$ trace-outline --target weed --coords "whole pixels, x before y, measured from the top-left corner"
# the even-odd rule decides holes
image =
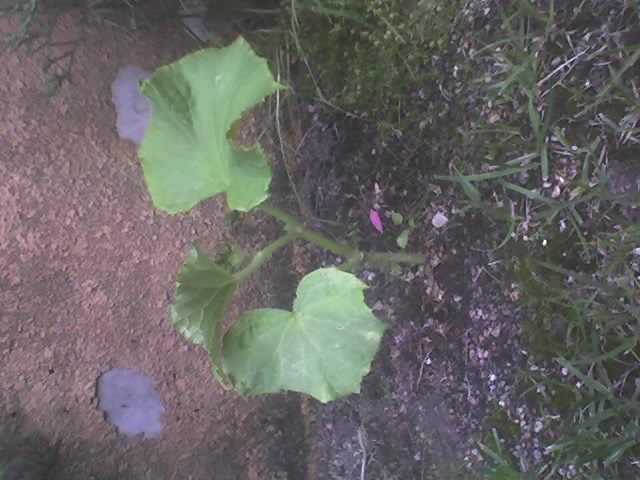
[[[430,59],[446,46],[452,20],[459,9],[460,1],[422,0],[403,1],[394,0],[290,0],[289,9],[293,42],[309,76],[307,91],[340,108],[360,114],[378,114],[391,111],[398,114],[407,108],[403,103],[412,101],[406,95],[414,86],[416,91],[427,84],[432,75]]]

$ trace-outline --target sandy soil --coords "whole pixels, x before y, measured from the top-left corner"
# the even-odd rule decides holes
[[[44,83],[40,57],[9,51],[0,62],[0,386],[0,426],[2,432],[29,429],[61,441],[61,479],[237,479],[304,478],[300,457],[302,442],[297,399],[281,396],[246,400],[215,385],[205,353],[176,335],[167,317],[176,271],[194,238],[210,249],[221,241],[224,217],[220,203],[210,200],[187,215],[170,216],[154,211],[146,190],[133,146],[116,139],[115,117],[110,100],[110,84],[120,64],[136,63],[150,69],[173,60],[192,47],[181,31],[168,29],[117,37],[107,27],[91,29],[75,59],[73,82],[47,102],[39,94]],[[95,381],[103,371],[115,367],[134,368],[154,378],[165,405],[164,430],[159,439],[127,438],[119,436],[96,408]],[[269,304],[271,287],[267,278],[239,293],[236,309]]]

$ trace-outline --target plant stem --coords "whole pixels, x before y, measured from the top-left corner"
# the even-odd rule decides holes
[[[234,275],[239,282],[255,272],[272,256],[274,252],[285,246],[290,242],[299,237],[295,232],[290,232],[277,239],[255,254],[248,265]]]
[[[341,268],[343,270],[353,270],[364,264],[368,264],[374,266],[388,266],[395,263],[413,265],[418,265],[424,263],[425,259],[425,255],[396,252],[362,252],[352,246],[341,243],[321,234],[307,229],[299,220],[289,213],[273,205],[267,201],[261,204],[258,208],[264,212],[274,217],[285,224],[286,230],[296,238],[302,238],[336,254],[337,255],[345,258],[346,262]]]
[[[358,250],[350,246],[338,242],[326,236],[307,229],[301,222],[292,215],[285,211],[279,208],[274,206],[268,202],[264,202],[258,208],[264,212],[274,217],[284,223],[287,231],[296,234],[297,237],[302,238],[323,248],[348,259],[357,254]]]
[[[347,272],[352,272],[362,265],[364,259],[364,255],[362,252],[358,252],[351,257],[347,259],[347,261],[338,267],[340,271],[341,270]]]
[[[365,252],[364,255],[363,263],[378,266],[383,266],[395,263],[398,263],[410,265],[419,265],[425,263],[425,255],[396,252]]]

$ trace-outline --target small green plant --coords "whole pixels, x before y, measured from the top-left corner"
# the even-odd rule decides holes
[[[209,258],[195,245],[177,276],[176,298],[171,310],[171,318],[178,332],[194,343],[204,346],[209,353],[215,377],[225,386],[231,386],[243,394],[271,393],[286,390],[306,393],[324,402],[358,391],[363,376],[368,372],[386,326],[372,314],[363,297],[364,283],[349,271],[365,263],[371,265],[420,264],[424,256],[401,253],[365,252],[307,229],[293,215],[267,202],[271,171],[268,160],[259,145],[252,148],[238,147],[231,141],[231,134],[241,115],[269,95],[282,88],[274,79],[265,61],[257,56],[242,37],[227,47],[204,49],[160,69],[140,89],[151,102],[152,118],[139,152],[148,189],[156,207],[170,213],[185,212],[206,198],[225,192],[229,209],[241,212],[257,209],[280,220],[287,232],[265,248],[246,258],[231,249]],[[262,266],[274,252],[296,239],[302,239],[325,248],[346,259],[342,269],[323,268],[306,275],[299,285],[292,311],[273,309],[258,309],[244,312],[223,335],[223,316],[236,287]]]
[[[396,238],[396,242],[397,246],[401,249],[405,249],[409,241],[409,237],[415,228],[415,221],[412,217],[405,221],[403,215],[397,212],[392,212],[391,218],[393,223],[397,226],[404,227],[400,234]]]

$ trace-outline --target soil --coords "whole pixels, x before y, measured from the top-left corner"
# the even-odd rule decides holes
[[[60,445],[58,477],[70,480],[146,479],[305,479],[304,429],[298,397],[283,395],[245,399],[215,384],[206,354],[177,335],[168,318],[168,309],[174,290],[175,274],[191,244],[197,238],[207,252],[220,245],[226,228],[223,201],[207,201],[185,215],[169,216],[155,211],[146,190],[134,147],[117,139],[109,88],[119,65],[137,64],[149,69],[173,61],[195,47],[178,27],[115,35],[107,26],[94,25],[84,31],[81,46],[75,53],[71,84],[66,84],[52,98],[42,94],[47,79],[42,71],[43,56],[19,50],[5,52],[0,63],[2,118],[0,125],[0,319],[0,449],[14,441],[16,435],[36,433]],[[96,379],[105,371],[114,367],[135,369],[153,378],[165,405],[162,434],[156,439],[120,437],[96,408]],[[267,272],[239,290],[229,318],[243,309],[282,303],[274,286],[283,280]],[[61,21],[58,34],[66,38],[78,33],[79,19],[71,16]],[[262,230],[262,238],[277,234],[273,226]]]
[[[640,191],[640,164],[637,151],[632,151],[633,155],[627,155],[627,159],[624,163],[620,161],[612,161],[609,165],[609,174],[608,189],[611,194],[620,196],[629,195],[633,195],[637,196]],[[622,200],[621,211],[628,219],[636,221],[640,219],[640,207],[632,204],[632,201],[625,205]]]
[[[337,237],[348,236],[365,248],[376,250],[400,250],[394,243],[410,217],[416,221],[406,250],[425,253],[427,260],[424,265],[398,273],[364,270],[358,274],[370,286],[366,298],[378,317],[384,319],[390,327],[360,394],[325,405],[313,404],[316,442],[314,446],[318,480],[343,480],[356,478],[425,480],[446,478],[481,462],[478,442],[486,435],[485,420],[502,408],[513,408],[515,373],[527,363],[520,342],[519,290],[503,279],[501,263],[490,250],[501,241],[500,234],[484,221],[454,210],[454,190],[443,188],[432,181],[434,174],[445,173],[443,156],[462,153],[445,138],[433,141],[432,152],[414,151],[410,141],[377,131],[368,123],[341,117],[303,100],[298,112],[318,112],[302,114],[301,140],[291,142],[299,146],[296,175],[302,205],[309,210],[309,223]],[[369,222],[369,209],[379,208],[386,233],[379,234]],[[336,265],[344,260],[317,250],[311,264]],[[439,229],[430,222],[438,212],[450,221]],[[534,452],[537,442],[532,434],[520,446]],[[395,211],[404,215],[404,226],[395,226],[390,214]],[[398,158],[406,162],[399,169]]]

